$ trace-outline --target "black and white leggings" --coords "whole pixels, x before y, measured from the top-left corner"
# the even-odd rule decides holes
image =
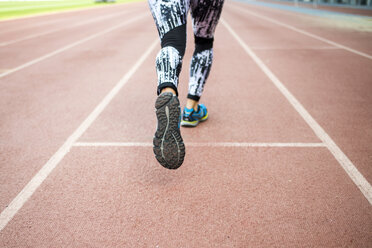
[[[211,68],[213,57],[213,40],[214,34],[222,9],[224,0],[148,0],[149,5],[157,27],[161,41],[161,49],[156,58],[156,67],[158,78],[158,95],[164,87],[172,87],[177,93],[178,79],[182,65],[182,60],[185,52],[186,44],[186,29],[187,15],[190,8],[195,40],[195,48],[190,67],[190,76],[189,83],[188,98],[198,101],[202,94],[205,83]]]

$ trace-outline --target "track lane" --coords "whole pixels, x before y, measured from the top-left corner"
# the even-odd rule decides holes
[[[19,192],[32,177],[53,154],[63,142],[72,132],[87,114],[103,96],[120,78],[130,66],[130,62],[136,58],[142,51],[132,49],[137,46],[147,46],[147,39],[156,36],[155,27],[147,25],[143,30],[141,37],[136,34],[136,26],[127,27],[98,38],[87,43],[83,47],[79,46],[57,56],[2,79],[1,83],[3,88],[1,100],[1,114],[2,118],[1,127],[1,150],[8,156],[2,157],[1,176],[2,185],[1,189],[1,210],[5,207]],[[151,21],[151,15],[136,24],[141,26]],[[109,75],[105,74],[110,71]]]
[[[370,95],[371,89],[370,79],[372,75],[371,71],[366,69],[372,65],[370,60],[341,49],[325,49],[303,50],[299,49],[294,53],[288,53],[288,48],[299,47],[298,42],[304,44],[311,42],[310,38],[283,28],[277,28],[275,24],[263,20],[255,25],[253,16],[245,15],[238,11],[226,8],[225,14],[233,21],[232,25],[236,30],[241,29],[240,33],[244,41],[253,47],[259,45],[267,48],[255,51],[288,88],[292,92],[339,146],[368,181],[372,183],[372,171],[370,167],[372,150],[369,144],[372,142],[372,137],[369,131],[371,129],[372,117],[369,110],[372,106]],[[252,37],[251,32],[256,33],[256,29],[271,30],[268,33]],[[276,34],[276,44],[273,45],[270,34]],[[355,40],[359,40],[358,33],[355,33]],[[277,49],[278,46],[287,49]],[[252,23],[246,24],[242,27],[242,23]]]
[[[0,68],[4,68],[10,71],[19,69],[29,64],[33,64],[36,61],[56,52],[59,53],[60,50],[63,50],[67,47],[72,46],[76,43],[84,40],[91,36],[92,37],[101,32],[103,33],[110,30],[123,27],[133,20],[135,20],[144,16],[143,14],[139,15],[139,11],[133,13],[129,12],[125,17],[126,18],[123,22],[124,16],[115,16],[112,21],[116,20],[115,25],[107,26],[106,22],[103,19],[96,23],[89,23],[84,26],[77,26],[71,29],[60,30],[59,32],[53,33],[48,35],[42,36],[37,39],[32,39],[4,47],[0,47],[0,51],[4,56],[0,61]],[[40,46],[40,44],[49,44],[45,46]],[[4,77],[4,73],[0,75],[0,76],[0,77]]]
[[[278,23],[272,27],[279,27],[281,26],[280,22],[286,25],[292,26],[294,27],[326,39],[337,42],[341,45],[357,50],[372,56],[372,47],[370,43],[371,37],[372,26],[368,19],[361,24],[360,24],[354,20],[350,20],[350,18],[338,19],[307,15],[263,6],[251,5],[248,3],[243,3],[232,1],[231,6],[227,5],[226,9],[231,9],[240,10],[241,15],[251,15],[250,12],[257,13],[264,17],[268,17],[279,22]],[[262,18],[255,17],[256,22]],[[309,41],[316,41],[316,39],[309,39]],[[359,39],[354,39],[356,35]],[[248,11],[244,12],[245,7]],[[271,22],[266,20],[265,20],[265,22]]]
[[[77,23],[82,19],[96,17],[109,12],[116,12],[116,9],[121,9],[123,5],[107,5],[93,8],[80,9],[62,12],[29,17],[20,18],[8,20],[1,20],[0,25],[1,35],[13,35],[17,34],[22,35],[21,32],[29,33],[40,31],[51,28],[60,27],[67,25],[71,23]],[[137,8],[133,6],[140,6],[142,3],[137,3],[127,3],[126,5],[131,6],[128,8]]]
[[[245,53],[236,53],[236,47],[229,48],[224,44],[236,44],[232,37],[221,34],[216,40],[220,47],[214,49],[215,61],[221,61],[214,64],[202,102],[206,103],[209,109],[211,121],[215,125],[206,125],[202,123],[195,129],[182,128],[185,142],[235,142],[320,142],[301,118],[280,95],[263,73],[257,73],[257,69],[253,61],[247,60]],[[154,123],[148,120],[155,121],[153,111],[155,96],[156,77],[153,60],[148,60],[145,65],[141,75],[134,75],[134,81],[145,82],[140,84],[130,84],[126,86],[127,90],[120,93],[81,138],[81,141],[90,142],[104,141],[109,142],[148,142],[152,140],[154,132]],[[188,69],[193,49],[193,42],[190,35],[187,45],[187,52],[184,59],[183,70],[180,76],[179,90],[181,106],[184,106],[187,93],[188,81]],[[241,106],[238,112],[232,110],[230,106],[216,99],[235,99],[234,101],[248,103]],[[146,117],[135,121],[127,121],[128,117],[133,116],[133,108]],[[234,58],[225,58],[227,54],[234,54]],[[238,82],[246,82],[242,87]],[[131,92],[143,92],[139,95]],[[188,34],[192,33],[189,27]],[[225,90],[228,85],[229,91]],[[244,113],[250,114],[247,117]]]
[[[32,39],[38,38],[42,36],[55,33],[66,29],[70,29],[76,27],[83,26],[87,24],[94,23],[101,21],[109,21],[115,17],[121,15],[122,17],[127,13],[123,11],[118,13],[102,16],[96,18],[92,18],[88,20],[85,20],[76,24],[70,25],[66,27],[66,25],[52,29],[47,30],[43,29],[43,31],[37,32],[34,31],[28,35],[24,35],[24,34],[20,37],[14,38],[16,37],[7,37],[7,40],[0,42],[0,46],[7,46],[20,42],[27,40]]]
[[[372,11],[370,8],[366,8],[359,6],[346,5],[346,6],[334,4],[319,4],[314,6],[314,3],[308,2],[309,3],[303,2],[297,2],[298,6],[302,8],[325,10],[331,11],[337,13],[342,13],[367,16],[372,16]],[[279,1],[270,1],[266,0],[262,1],[263,0],[260,1],[265,2],[277,4],[291,6],[291,7],[295,6],[293,2]]]

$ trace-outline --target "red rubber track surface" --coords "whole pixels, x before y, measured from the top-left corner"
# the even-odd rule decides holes
[[[307,8],[323,10],[331,11],[341,13],[352,14],[357,15],[368,16],[372,16],[372,9],[369,8],[365,6],[355,6],[355,9],[353,6],[349,6],[340,4],[337,6],[338,5],[333,5],[319,4],[315,5],[312,3],[307,3],[299,2],[298,0],[297,5],[302,8]],[[258,1],[285,5],[292,6],[296,6],[295,3],[296,2],[276,1],[264,0],[260,0]]]
[[[319,6],[315,7],[316,9],[325,10],[336,12],[351,14],[358,15],[367,16],[371,17],[372,15],[372,11],[371,9],[353,8],[351,6],[351,8],[343,6],[335,6],[317,5]],[[301,7],[314,8],[313,6],[309,5],[301,5]]]
[[[216,31],[214,50],[214,63],[202,100],[208,107],[210,118],[196,128],[181,128],[187,152],[184,164],[176,171],[166,170],[157,163],[150,147],[156,124],[154,109],[156,85],[155,59],[159,46],[148,55],[141,66],[77,141],[82,142],[122,142],[129,146],[74,146],[0,232],[0,247],[372,247],[372,206],[326,147],[235,147],[217,146],[222,142],[243,143],[321,143],[319,138],[230,33],[221,22]],[[139,19],[0,78],[0,208],[3,212],[26,185],[144,53],[158,37],[147,3],[143,2],[4,22],[0,22],[0,43],[18,39],[37,32],[57,31],[0,47],[0,74],[132,18]],[[371,33],[321,24],[315,17],[295,14],[280,10],[228,1],[225,5],[222,18],[272,71],[343,151],[368,182],[372,182],[372,108],[371,59],[334,46],[249,14],[247,10],[311,33],[366,54],[372,55]],[[189,24],[187,49],[180,79],[180,99],[183,107],[187,91],[188,66],[193,50],[192,31]],[[107,18],[75,27],[77,20],[87,21],[107,16]]]

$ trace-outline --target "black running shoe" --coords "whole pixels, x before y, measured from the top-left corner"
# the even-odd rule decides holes
[[[156,158],[161,165],[166,168],[171,169],[175,169],[179,168],[182,164],[184,159],[185,153],[185,146],[182,139],[180,132],[180,121],[181,113],[179,100],[176,96],[169,92],[166,92],[159,95],[157,99],[155,104],[157,119],[158,119],[157,128],[153,141],[153,150]]]

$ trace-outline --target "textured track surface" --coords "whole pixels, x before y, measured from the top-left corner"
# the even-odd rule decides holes
[[[153,148],[156,158],[161,165],[169,169],[175,169],[179,168],[182,164],[184,160],[185,154],[185,147],[181,136],[179,123],[180,119],[180,104],[177,96],[175,96],[171,93],[162,93],[157,99],[155,104],[157,119],[158,119],[157,128],[153,141],[154,148]]]
[[[217,27],[214,48],[214,63],[202,100],[208,108],[210,118],[195,128],[180,128],[188,154],[178,170],[164,169],[154,157],[152,143],[157,122],[153,104],[157,101],[155,59],[161,45],[153,46],[159,38],[146,2],[4,22],[0,22],[0,43],[9,45],[0,45],[0,73],[23,67],[0,78],[0,224],[13,212],[12,218],[0,229],[0,247],[272,247],[370,247],[372,242],[372,206],[327,147],[253,59],[246,52],[240,43],[246,44],[294,96],[346,155],[368,182],[372,182],[372,112],[371,59],[325,41],[325,39],[372,56],[371,32],[359,28],[366,23],[339,21],[326,16],[320,17],[246,3],[227,1],[222,14],[223,21]],[[188,66],[193,50],[193,39],[189,36],[180,80],[179,99],[183,108],[187,94]],[[87,118],[91,121],[61,157],[58,151]],[[46,172],[44,182],[35,176],[47,163],[61,158],[54,169]],[[121,24],[118,28],[72,47],[70,45]],[[62,48],[69,48],[32,64],[27,63]],[[107,104],[95,118],[89,119],[103,101]],[[225,24],[235,31],[241,40],[237,41]],[[13,204],[15,199],[22,200],[21,206]],[[315,35],[323,40],[308,36],[304,32]],[[21,197],[32,191],[30,198]],[[28,37],[43,32],[49,34]],[[133,18],[137,18],[129,24],[124,23]],[[30,181],[37,188],[28,187]],[[193,33],[189,24],[188,33]]]

